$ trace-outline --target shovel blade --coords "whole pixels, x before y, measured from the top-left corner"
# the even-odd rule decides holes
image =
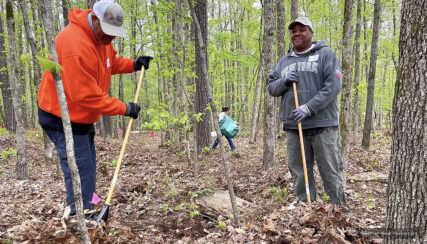
[[[102,209],[100,213],[96,219],[97,224],[98,223],[102,220],[104,220],[104,222],[107,222],[108,220],[108,214],[110,206],[111,205],[105,204]]]

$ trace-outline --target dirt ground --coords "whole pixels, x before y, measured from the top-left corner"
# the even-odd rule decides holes
[[[316,171],[317,201],[310,205],[296,201],[292,188],[292,180],[286,165],[285,144],[284,136],[276,142],[277,168],[267,171],[262,169],[262,136],[255,145],[248,145],[248,138],[238,136],[234,141],[238,149],[231,153],[227,147],[236,196],[249,202],[251,207],[240,208],[240,228],[233,223],[232,216],[209,211],[200,204],[199,198],[221,190],[228,190],[219,150],[199,156],[197,163],[189,164],[184,149],[171,146],[160,146],[160,133],[141,132],[131,134],[113,199],[107,228],[92,234],[93,242],[98,243],[382,243],[381,237],[369,231],[384,226],[386,211],[386,183],[376,180],[377,175],[388,175],[391,139],[389,133],[378,132],[373,135],[369,152],[360,147],[361,138],[356,137],[356,144],[351,144],[348,171],[346,197],[351,214],[344,214],[341,209],[327,202],[327,196],[323,196],[322,180]],[[26,140],[29,179],[20,181],[16,180],[15,173],[16,156],[6,156],[3,152],[15,147],[15,138],[10,135],[0,136],[0,228],[0,243],[77,243],[76,231],[64,230],[60,220],[64,212],[65,190],[61,171],[56,160],[47,162],[44,158],[41,130],[27,131]],[[112,162],[118,158],[121,146],[121,139],[104,139],[96,136],[97,158],[97,194],[105,201],[115,168]],[[360,181],[361,172],[370,176],[370,181]],[[102,200],[96,207],[99,212],[103,205]]]

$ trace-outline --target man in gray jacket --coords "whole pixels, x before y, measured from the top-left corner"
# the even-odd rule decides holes
[[[281,97],[280,112],[280,117],[284,124],[284,129],[287,133],[287,151],[288,167],[292,175],[294,183],[294,188],[299,200],[307,201],[297,123],[302,122],[304,146],[305,151],[310,194],[312,201],[316,200],[316,190],[313,172],[314,161],[316,161],[323,181],[325,192],[330,198],[331,202],[345,207],[346,203],[343,186],[342,173],[342,160],[340,152],[340,144],[338,132],[338,103],[337,98],[342,86],[340,63],[333,51],[322,42],[312,42],[313,26],[309,19],[305,17],[299,17],[292,22],[289,27],[293,47],[288,52],[278,63],[269,77],[268,90],[271,96]],[[300,106],[296,109],[292,85],[295,81]]]

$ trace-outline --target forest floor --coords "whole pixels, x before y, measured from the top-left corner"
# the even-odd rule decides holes
[[[92,237],[97,243],[382,243],[379,232],[384,225],[386,213],[386,192],[387,184],[376,179],[388,174],[391,143],[390,133],[377,132],[372,136],[370,151],[362,150],[360,136],[356,136],[357,145],[350,145],[346,198],[351,214],[344,214],[341,209],[327,202],[327,197],[323,197],[322,181],[316,169],[317,200],[310,205],[296,201],[292,188],[292,180],[286,165],[285,144],[284,136],[276,142],[277,168],[267,171],[262,169],[262,136],[255,145],[248,145],[248,138],[235,137],[236,151],[231,152],[226,144],[233,178],[235,195],[250,203],[239,209],[241,228],[235,226],[230,216],[208,211],[197,201],[200,197],[216,191],[227,191],[227,183],[219,150],[200,156],[197,164],[189,166],[182,148],[174,148],[170,146],[160,146],[160,134],[156,133],[153,138],[149,132],[131,133],[121,169],[118,182],[111,204],[111,209],[107,229],[96,232]],[[15,147],[15,138],[10,135],[0,136],[0,224],[0,243],[77,243],[76,231],[64,230],[60,221],[64,211],[65,190],[61,172],[56,161],[46,161],[43,156],[43,144],[40,130],[26,131],[26,142],[29,178],[25,180],[15,180],[15,166],[16,156],[8,156],[4,152]],[[97,193],[102,199],[106,198],[115,167],[112,162],[118,158],[121,146],[121,139],[105,139],[96,136],[97,158]],[[366,181],[361,176],[362,172],[371,179]],[[99,212],[103,205],[102,200],[96,207]]]

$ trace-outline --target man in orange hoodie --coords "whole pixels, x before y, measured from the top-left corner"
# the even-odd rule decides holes
[[[96,155],[94,141],[95,130],[93,124],[103,115],[124,115],[137,119],[141,107],[134,102],[122,103],[119,99],[110,97],[108,93],[112,74],[130,73],[140,70],[143,65],[147,71],[152,56],[141,56],[134,60],[115,56],[118,52],[113,48],[112,41],[116,36],[125,37],[125,31],[123,27],[123,11],[120,5],[110,0],[101,0],[94,4],[93,9],[83,10],[72,8],[68,16],[70,23],[64,30],[59,33],[55,40],[56,49],[58,54],[59,63],[63,68],[62,73],[62,80],[67,101],[73,134],[75,155],[81,181],[84,209],[93,209],[92,197],[96,187]],[[66,189],[67,205],[71,207],[71,215],[75,215],[75,208],[71,177],[67,161],[66,146],[57,94],[52,74],[46,71],[43,76],[38,93],[39,111],[39,122],[43,129],[55,145],[64,175]]]

